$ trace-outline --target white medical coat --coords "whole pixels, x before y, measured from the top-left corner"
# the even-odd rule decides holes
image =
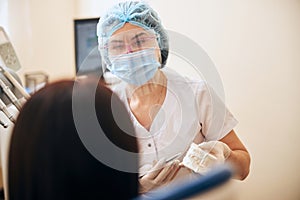
[[[167,90],[165,99],[160,109],[154,119],[150,127],[149,131],[140,124],[131,111],[128,102],[125,89],[121,87],[117,87],[113,89],[124,102],[130,114],[137,135],[140,155],[140,173],[143,174],[152,167],[153,162],[163,158],[167,159],[179,153],[180,153],[179,160],[182,160],[191,143],[194,142],[199,144],[204,141],[218,140],[222,138],[234,128],[238,122],[228,110],[219,98],[207,85],[204,80],[194,80],[183,77],[167,68],[161,70],[167,78]],[[178,177],[187,173],[179,173]]]

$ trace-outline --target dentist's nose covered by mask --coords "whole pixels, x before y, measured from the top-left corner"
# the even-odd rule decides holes
[[[111,65],[107,67],[111,72],[113,74],[127,83],[132,84],[136,86],[140,86],[144,84],[154,77],[157,70],[161,65],[157,60],[155,48],[150,48],[142,50],[126,54],[123,54],[115,56],[110,56]]]
[[[129,30],[123,31],[119,33],[112,35],[104,47],[107,50],[109,62],[107,67],[110,71],[113,74],[124,81],[128,83],[136,86],[140,86],[144,84],[152,78],[157,70],[161,65],[158,61],[158,53],[159,49],[157,41],[159,37],[154,30],[150,29],[135,28]]]

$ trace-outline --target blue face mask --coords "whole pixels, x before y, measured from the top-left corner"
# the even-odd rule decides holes
[[[111,72],[113,74],[128,83],[138,86],[145,84],[148,81],[154,76],[160,64],[157,60],[155,52],[155,48],[150,48],[131,53],[118,55],[118,56],[110,56],[111,65],[107,67]]]

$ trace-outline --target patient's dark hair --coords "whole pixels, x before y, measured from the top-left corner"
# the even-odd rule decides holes
[[[114,98],[115,105],[118,112],[116,114],[122,116],[122,124],[127,126],[126,132],[131,132],[132,136],[124,132],[116,123],[113,116],[111,104],[113,93],[101,83],[91,78],[79,81],[65,80],[49,84],[34,94],[25,104],[20,112],[13,130],[9,156],[9,171],[8,175],[9,187],[9,198],[12,200],[18,199],[27,200],[37,200],[44,199],[48,200],[69,199],[105,199],[129,199],[135,197],[138,193],[138,174],[133,172],[125,172],[114,169],[98,161],[85,147],[80,138],[75,125],[72,109],[72,97],[74,84],[80,84],[79,97],[78,102],[83,104],[90,100],[85,95],[88,90],[96,83],[95,104],[95,109],[97,118],[101,127],[104,132],[112,142],[121,148],[131,152],[138,153],[136,138],[134,137],[134,130],[127,112],[123,104],[118,98]],[[127,162],[118,152],[108,150],[102,153],[108,155],[118,161]],[[133,169],[138,169],[138,158],[129,161]],[[90,128],[84,134],[90,135],[94,130]]]

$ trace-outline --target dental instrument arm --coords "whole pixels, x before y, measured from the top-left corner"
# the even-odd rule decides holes
[[[20,110],[24,102],[30,97],[25,90],[21,85],[17,79],[18,77],[13,73],[15,72],[10,72],[9,69],[5,69],[5,67],[0,66],[0,87],[2,90],[0,93],[0,111],[2,111],[7,118],[14,124],[16,120],[16,116],[15,118],[16,113],[14,112],[10,112],[7,106],[11,103],[18,109],[16,110]],[[8,126],[7,122],[6,124],[4,119],[0,119],[0,123],[4,128],[8,127]]]
[[[19,100],[10,89],[9,86],[7,86],[0,78],[0,86],[4,92],[10,100],[16,107],[19,111],[21,109],[22,105],[22,104]]]
[[[4,74],[4,75],[12,84],[24,97],[27,101],[30,97],[30,96],[21,85],[10,73],[1,66],[0,67],[0,72]]]
[[[10,113],[7,108],[4,102],[0,99],[0,109],[12,123],[15,123],[16,120],[14,116],[12,116],[14,115]]]

